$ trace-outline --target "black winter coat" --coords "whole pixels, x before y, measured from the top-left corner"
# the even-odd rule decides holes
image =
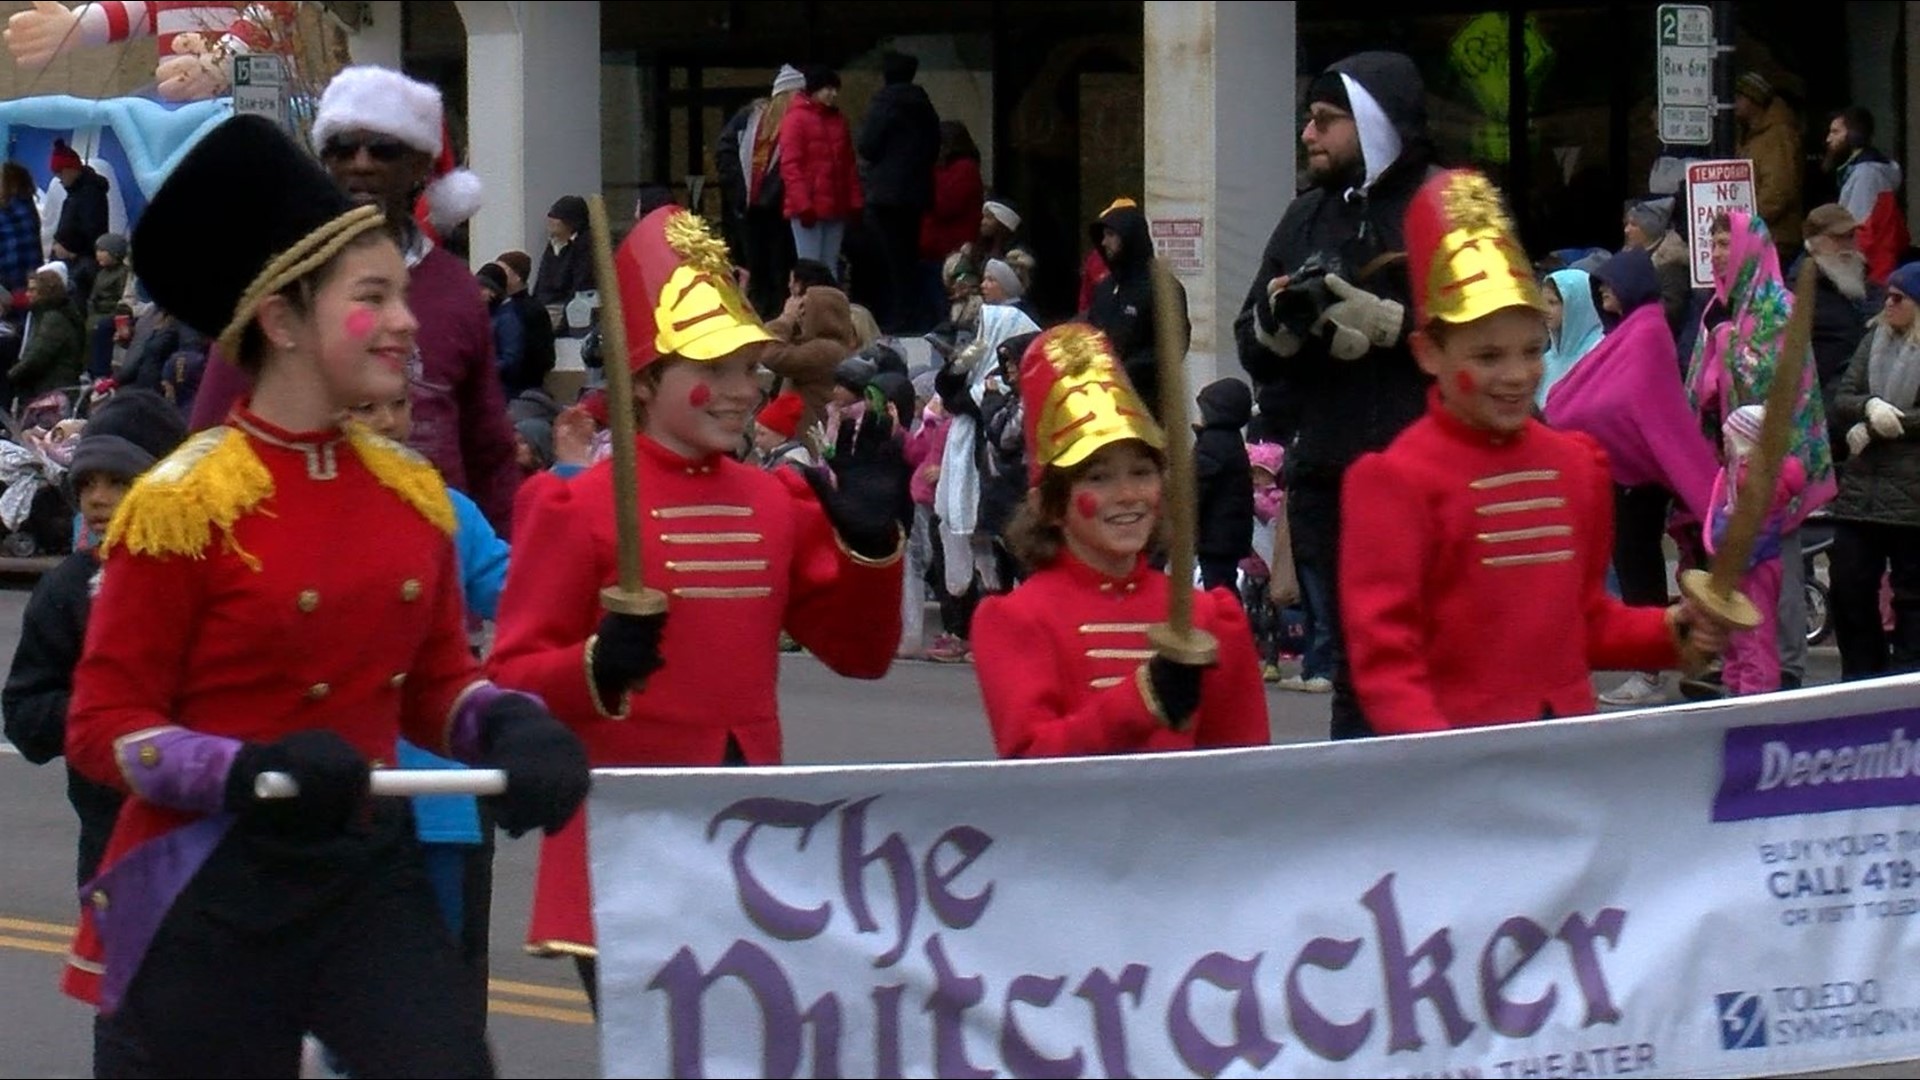
[[[584,232],[577,235],[557,254],[550,243],[543,246],[531,293],[538,306],[567,305],[577,292],[594,290],[596,274],[590,236]]]
[[[56,240],[64,244],[77,243],[80,247],[69,247],[70,254],[88,264],[94,263],[94,249],[99,237],[108,231],[110,222],[109,199],[110,181],[90,168],[86,168],[66,191],[54,235]]]
[[[1302,485],[1336,489],[1346,468],[1363,453],[1380,450],[1425,411],[1429,379],[1420,371],[1406,342],[1414,311],[1405,258],[1403,224],[1410,201],[1422,183],[1437,171],[1428,164],[1424,96],[1416,71],[1397,54],[1364,53],[1332,66],[1366,87],[1401,134],[1403,152],[1364,193],[1315,187],[1295,198],[1272,233],[1234,328],[1240,362],[1258,386],[1261,410],[1270,431],[1294,437],[1285,465],[1289,488]],[[1294,357],[1281,358],[1256,339],[1255,305],[1267,303],[1268,282],[1294,273],[1313,254],[1337,258],[1349,283],[1406,306],[1402,335],[1394,347],[1373,349],[1356,361],[1332,359],[1323,339],[1309,339]]]
[[[0,700],[6,737],[30,763],[45,764],[64,755],[65,728],[74,671],[81,654],[92,597],[92,584],[100,564],[91,552],[83,551],[70,555],[38,582],[28,602],[16,651]],[[68,767],[68,797],[80,820],[77,884],[83,885],[94,877],[124,797],[118,790],[93,782]]]
[[[874,95],[856,141],[857,154],[865,164],[865,202],[870,205],[925,209],[933,203],[933,175],[940,145],[939,116],[924,88],[904,81],[886,85]]]
[[[1236,378],[1225,378],[1208,385],[1198,396],[1201,422],[1196,434],[1195,461],[1197,476],[1197,554],[1204,558],[1241,558],[1251,552],[1254,518],[1254,497],[1251,467],[1243,432],[1251,416],[1253,400],[1247,384]]]
[[[1110,270],[1110,275],[1096,286],[1085,320],[1108,337],[1131,383],[1155,418],[1162,420],[1157,361],[1157,318],[1151,274],[1154,255],[1147,219],[1138,208],[1124,207],[1112,210],[1090,226],[1089,235]],[[1191,327],[1185,290],[1176,280],[1183,355],[1191,340]],[[1119,255],[1109,256],[1100,245],[1103,232],[1111,228],[1120,238]]]

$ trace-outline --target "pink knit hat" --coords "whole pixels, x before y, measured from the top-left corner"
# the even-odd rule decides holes
[[[1265,470],[1276,478],[1280,478],[1285,452],[1284,447],[1276,443],[1260,442],[1248,443],[1247,451],[1252,468]]]

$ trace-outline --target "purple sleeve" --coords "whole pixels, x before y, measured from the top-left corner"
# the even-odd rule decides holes
[[[116,747],[119,767],[133,795],[159,806],[203,814],[219,813],[224,807],[227,779],[235,758],[243,745],[238,739],[199,733],[176,727],[165,727],[126,738]]]
[[[234,364],[226,360],[217,348],[210,348],[201,382],[195,394],[193,408],[189,421],[190,432],[199,432],[223,423],[235,404],[239,403],[251,390],[250,380]]]

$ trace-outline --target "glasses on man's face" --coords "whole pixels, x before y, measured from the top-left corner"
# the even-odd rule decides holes
[[[1325,135],[1342,122],[1347,122],[1353,119],[1351,114],[1331,109],[1326,110],[1313,110],[1308,113],[1305,122],[1320,134]]]
[[[398,140],[387,137],[374,136],[365,138],[336,137],[328,140],[323,146],[322,157],[328,160],[341,161],[354,159],[363,150],[376,162],[389,163],[399,160],[410,148]]]

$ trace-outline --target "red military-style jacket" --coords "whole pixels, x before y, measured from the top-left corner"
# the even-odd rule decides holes
[[[1171,584],[1166,574],[1152,570],[1143,556],[1128,576],[1113,579],[1066,552],[1009,593],[984,600],[975,616],[971,639],[976,669],[998,753],[1004,758],[1050,757],[1262,745],[1271,740],[1266,701],[1249,623],[1237,600],[1221,589],[1195,596],[1193,625],[1213,634],[1219,643],[1219,663],[1202,676],[1201,704],[1190,726],[1176,733],[1160,717],[1140,667],[1154,654],[1146,636],[1150,626],[1167,620]]]
[[[140,847],[200,818],[142,800],[137,770],[160,753],[139,754],[143,738],[178,729],[267,743],[297,730],[333,729],[378,767],[394,760],[397,736],[444,754],[457,706],[484,679],[469,649],[453,547],[453,510],[436,471],[425,459],[358,427],[292,434],[236,408],[228,424],[199,434],[134,484],[109,530],[99,595],[93,607],[69,709],[66,750],[71,765],[92,780],[130,791],[102,863],[103,874]],[[96,1000],[103,952],[92,915],[115,899],[97,888],[89,895],[64,988],[78,998]]]
[[[1674,666],[1680,657],[1663,608],[1629,608],[1606,592],[1606,577],[1613,550],[1613,488],[1604,453],[1591,438],[1530,421],[1519,434],[1504,439],[1467,425],[1445,410],[1435,395],[1427,412],[1381,452],[1364,456],[1348,470],[1343,485],[1339,591],[1342,621],[1356,691],[1369,724],[1380,734],[1398,734],[1590,714],[1596,706],[1591,680],[1593,670],[1655,670]]]
[[[613,715],[591,686],[587,644],[602,618],[599,591],[618,580],[612,462],[603,461],[571,479],[543,473],[524,483],[515,507],[515,554],[504,590],[490,669],[499,685],[535,693],[583,739],[595,767],[722,764],[730,737],[751,765],[779,764],[782,753],[776,694],[782,629],[833,670],[857,678],[880,678],[890,666],[901,632],[902,559],[864,560],[842,546],[809,486],[794,472],[768,473],[721,455],[690,461],[642,435],[636,440],[644,580],[667,594],[669,607],[661,645],[664,666]],[[528,944],[537,952],[594,954],[584,813],[543,843]]]

